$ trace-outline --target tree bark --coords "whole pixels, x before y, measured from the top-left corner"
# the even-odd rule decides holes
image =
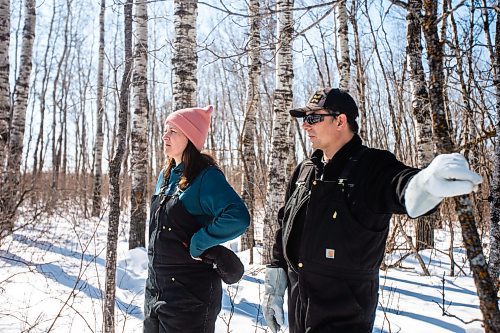
[[[241,238],[241,250],[245,250],[250,249],[249,258],[250,265],[253,263],[254,231],[255,183],[256,157],[255,148],[256,126],[256,119],[257,109],[260,104],[260,93],[259,88],[261,77],[260,27],[261,25],[259,0],[250,0],[249,5],[249,13],[250,17],[249,21],[250,27],[248,47],[249,55],[248,85],[247,90],[246,112],[244,118],[241,141],[242,148],[241,148],[244,171],[242,177],[242,186],[241,195],[246,204],[250,214],[250,223],[248,228]]]
[[[348,18],[346,4],[346,0],[339,0],[337,4],[337,15],[338,29],[337,31],[340,42],[340,66],[339,70],[340,74],[340,89],[344,90],[349,91],[350,76],[350,64],[349,49],[348,26]]]
[[[426,86],[425,76],[422,62],[421,25],[422,0],[411,0],[408,2],[407,17],[407,48],[408,68],[410,83],[413,115],[416,122],[416,142],[418,167],[423,168],[427,166],[434,157],[432,137],[432,125],[429,104],[429,98]],[[416,247],[417,251],[434,247],[434,214],[418,218],[416,222]]]
[[[359,123],[359,134],[363,141],[367,141],[368,137],[367,132],[366,92],[366,67],[363,61],[358,25],[356,16],[357,6],[356,0],[352,0],[352,6],[350,19],[353,27],[354,43],[354,52],[355,54],[354,63],[356,70],[356,92],[359,117],[358,119]]]
[[[35,0],[25,0],[24,4],[25,16],[22,45],[20,60],[19,76],[16,81],[16,88],[14,94],[14,102],[11,127],[9,138],[7,166],[2,194],[4,198],[0,203],[0,217],[1,233],[7,232],[11,232],[14,225],[14,216],[18,205],[22,199],[20,185],[24,134],[25,130],[26,114],[31,71],[32,69],[32,58],[33,44],[35,36],[36,18],[36,7]],[[1,204],[5,202],[5,206]]]
[[[279,209],[284,203],[284,196],[286,189],[286,162],[288,158],[290,141],[288,137],[290,122],[290,117],[287,111],[292,107],[293,95],[292,87],[293,79],[293,61],[291,49],[293,29],[293,0],[279,0],[277,3],[278,19],[278,26],[277,30],[278,40],[276,47],[276,87],[274,92],[273,111],[273,128],[271,140],[271,158],[268,170],[268,180],[266,196],[266,211],[264,221],[264,249],[262,257],[262,263],[266,264],[270,262],[273,242],[278,225],[277,214]]]
[[[0,178],[3,182],[4,175],[3,175],[7,153],[9,138],[10,110],[11,106],[10,99],[10,86],[9,79],[10,67],[9,56],[10,34],[10,0],[0,0]],[[4,229],[0,226],[0,232]]]
[[[197,10],[197,0],[174,0],[174,21],[175,37],[173,45],[172,68],[173,66],[173,81],[172,85],[173,93],[173,101],[172,110],[175,111],[183,108],[194,107],[197,103],[197,64],[198,58],[196,50],[196,32]]]
[[[93,199],[92,216],[97,217],[101,214],[101,210],[102,165],[102,160],[104,136],[103,129],[103,115],[104,111],[103,102],[103,84],[104,76],[103,71],[104,67],[105,19],[105,0],[101,0],[101,5],[100,9],[99,22],[100,31],[99,36],[98,67],[97,77],[96,120],[96,137],[94,151],[95,152],[94,159]]]
[[[132,186],[130,202],[131,214],[129,237],[129,248],[141,247],[145,246],[145,222],[147,218],[146,210],[147,202],[145,197],[147,184],[147,158],[148,154],[147,139],[147,120],[149,104],[147,89],[147,67],[148,59],[147,55],[148,47],[148,29],[147,25],[148,19],[147,4],[147,0],[138,0],[135,7],[136,39],[134,53],[134,68],[132,80],[133,90],[133,103],[134,107],[132,117],[131,142],[131,166]]]
[[[115,153],[110,162],[109,171],[109,184],[110,188],[109,201],[109,218],[107,244],[106,261],[105,300],[104,309],[104,332],[114,332],[114,312],[116,280],[116,254],[120,214],[120,178],[121,166],[126,147],[127,125],[129,109],[129,92],[131,77],[133,56],[132,51],[132,12],[133,0],[128,0],[124,5],[124,70],[121,85],[119,102],[120,109],[118,117],[118,123],[117,144]]]

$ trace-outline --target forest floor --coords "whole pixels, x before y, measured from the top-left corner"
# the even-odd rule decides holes
[[[101,332],[105,272],[107,217],[100,220],[82,218],[80,214],[69,208],[56,216],[38,219],[36,223],[30,223],[7,238],[0,247],[0,332]],[[483,332],[478,298],[459,233],[455,234],[454,258],[457,264],[456,277],[450,277],[450,258],[446,255],[451,234],[445,230],[436,230],[436,249],[424,251],[420,253],[432,276],[423,276],[420,266],[414,255],[407,256],[399,267],[380,272],[380,293],[374,332]],[[128,221],[126,216],[121,222],[119,235],[116,300],[116,332],[142,332],[144,285],[147,274],[147,256],[145,248],[127,249]],[[265,267],[259,264],[248,265],[249,251],[237,253],[245,264],[245,275],[238,284],[223,287],[223,307],[216,325],[216,332],[270,332],[263,318],[260,303],[262,299]],[[395,251],[386,261],[395,262],[403,255],[404,251]],[[261,249],[256,246],[254,250],[255,262],[259,262]],[[238,249],[238,241],[225,244],[234,250]],[[16,225],[27,223],[21,217]],[[285,326],[281,332],[289,332]]]

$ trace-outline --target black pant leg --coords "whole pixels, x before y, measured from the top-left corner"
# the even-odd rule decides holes
[[[301,333],[305,332],[305,322],[306,306],[303,302],[300,291],[299,278],[298,274],[288,269],[288,313],[289,333]]]
[[[157,317],[153,317],[149,316],[147,318],[146,316],[143,322],[143,333],[159,333],[159,321]]]
[[[164,302],[154,310],[159,320],[159,333],[213,333],[215,330],[215,323],[221,308],[222,289],[220,277],[214,272],[200,274],[188,274],[176,275],[162,290],[162,298]]]
[[[373,326],[377,304],[378,286],[378,279],[368,280],[364,280],[342,279],[315,274],[309,274],[305,288],[307,292],[306,302],[307,306],[305,317],[306,325],[306,330],[301,332],[314,333],[370,333]]]
[[[145,291],[144,310],[143,333],[159,333],[159,320],[154,310],[154,307],[158,300],[157,295],[158,293],[153,286],[150,275],[146,280]]]

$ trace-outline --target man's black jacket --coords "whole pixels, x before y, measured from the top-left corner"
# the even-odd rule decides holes
[[[393,154],[387,151],[364,147],[359,136],[355,135],[349,142],[340,149],[328,163],[324,164],[322,150],[315,151],[309,161],[314,164],[314,170],[310,178],[309,185],[316,180],[320,182],[337,182],[347,164],[350,170],[346,180],[345,203],[351,219],[354,219],[361,226],[359,236],[354,238],[355,243],[358,239],[360,244],[347,244],[352,248],[359,247],[359,251],[371,252],[370,257],[363,264],[356,263],[346,269],[363,269],[378,270],[384,255],[385,240],[387,236],[390,219],[393,213],[406,213],[404,202],[404,192],[409,179],[420,170],[411,168],[398,161]],[[280,227],[276,234],[276,239],[273,249],[273,259],[271,265],[287,269],[287,259],[292,269],[296,270],[298,262],[307,268],[309,262],[316,260],[308,252],[307,247],[315,244],[301,244],[303,236],[316,233],[322,228],[317,228],[318,223],[324,223],[323,218],[310,212],[321,212],[330,204],[327,191],[322,193],[323,198],[307,202],[298,212],[292,221],[284,221],[285,206],[281,208],[278,216]],[[296,168],[288,185],[285,202],[289,200],[296,188],[296,183],[302,167],[309,160],[305,160]],[[366,238],[362,237],[364,233],[371,234],[376,232],[381,234],[376,244],[366,244]],[[331,238],[331,234],[326,233],[321,235],[315,235],[314,239]],[[360,157],[356,163],[347,163],[354,156]],[[283,233],[284,229],[288,230],[283,240]],[[286,243],[286,257],[283,247]],[[352,238],[346,241],[353,242]],[[288,223],[293,225],[282,225]],[[306,241],[312,237],[307,237]]]

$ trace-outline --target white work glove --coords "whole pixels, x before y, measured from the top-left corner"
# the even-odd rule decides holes
[[[263,306],[263,313],[268,326],[273,333],[277,333],[280,328],[280,326],[284,324],[284,314],[283,307],[285,290],[287,286],[287,276],[285,270],[279,267],[266,267],[265,290]]]
[[[457,153],[437,155],[429,165],[414,176],[409,182],[405,192],[405,204],[408,215],[413,218],[421,215],[429,211],[441,202],[444,197],[449,197],[467,194],[473,191],[482,181],[482,177],[478,174],[470,170],[468,163],[463,155]]]

